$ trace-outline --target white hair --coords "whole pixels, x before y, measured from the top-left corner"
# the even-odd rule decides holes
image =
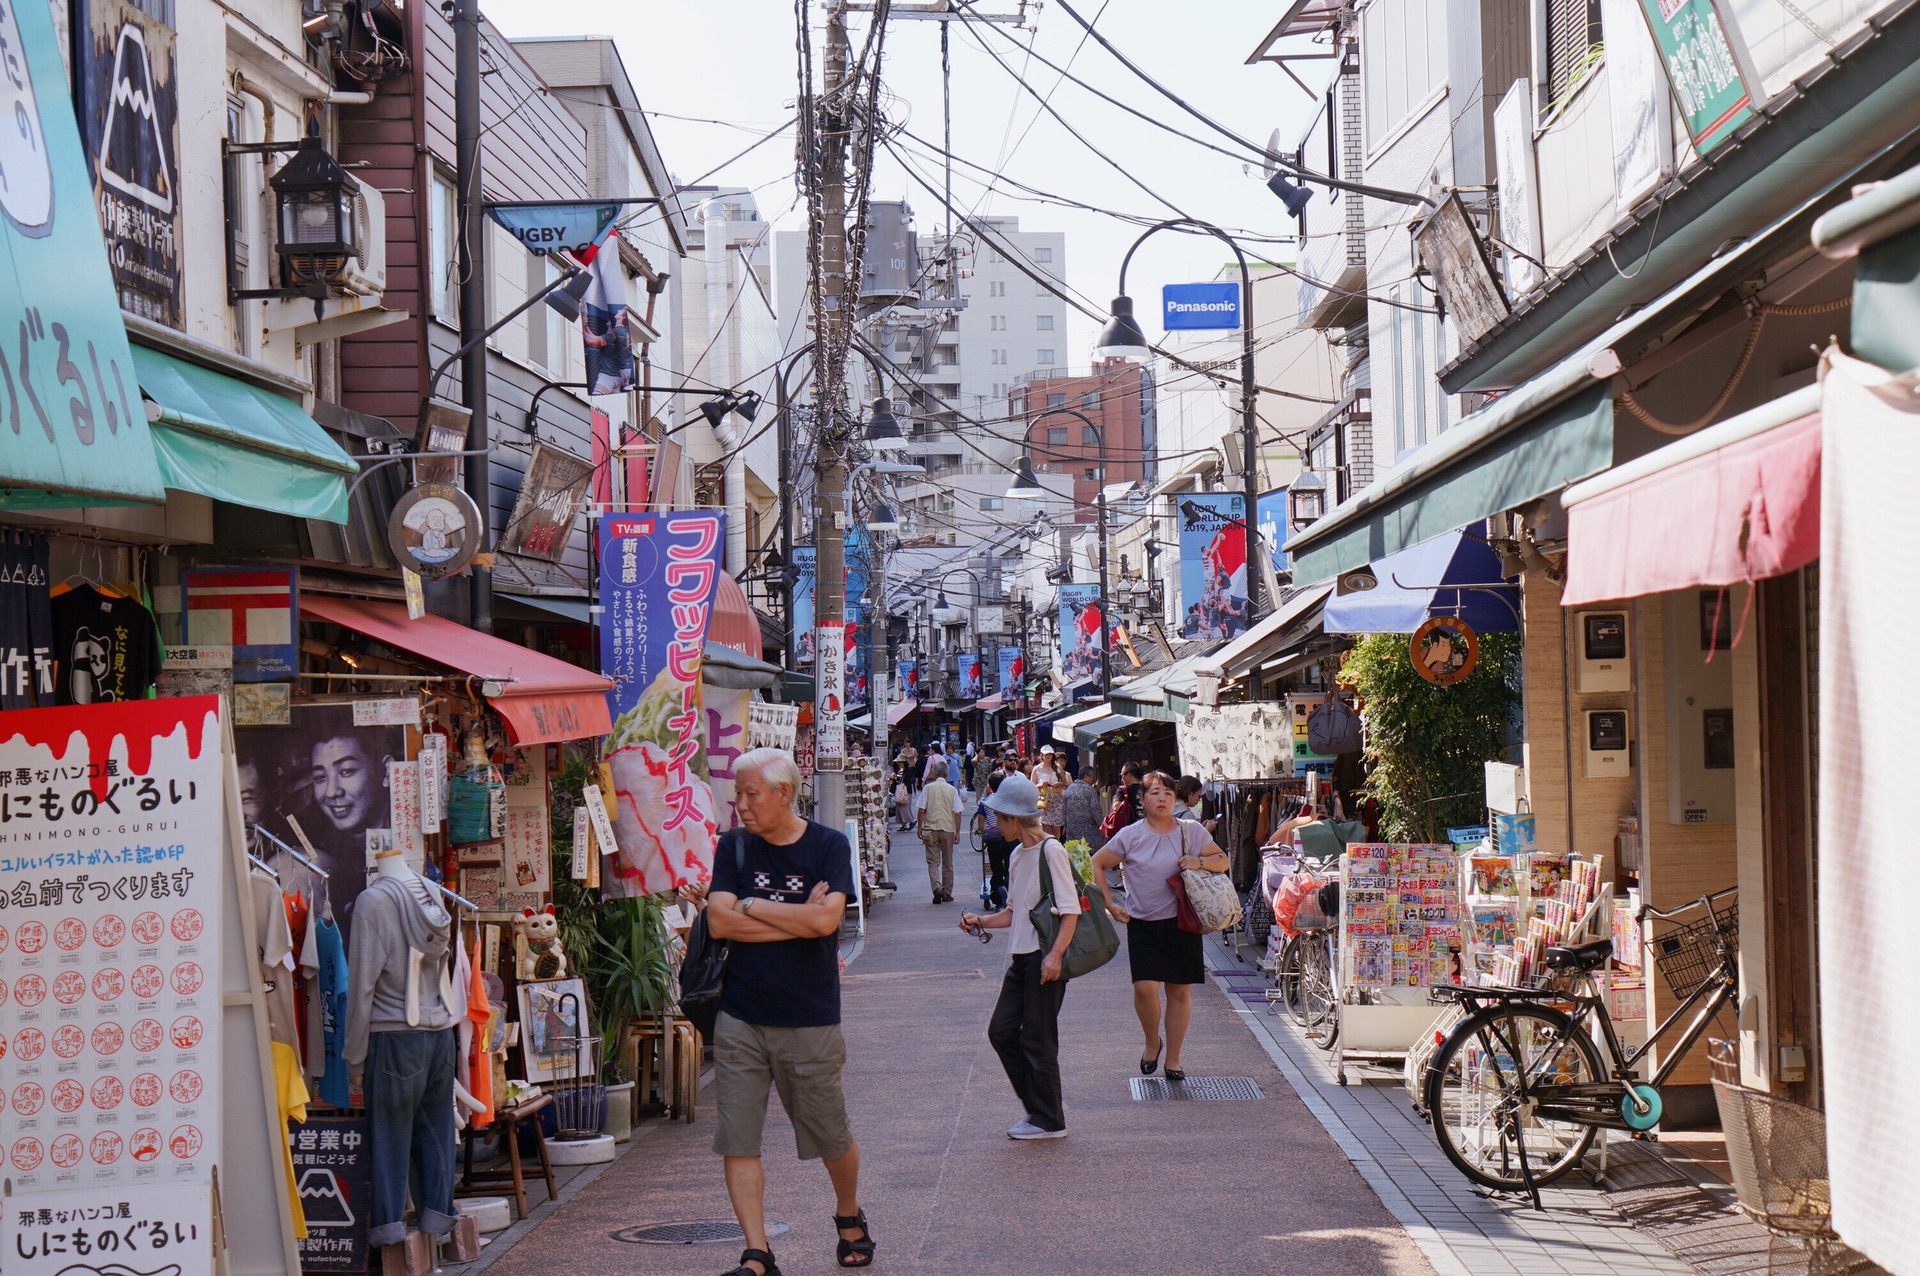
[[[762,747],[748,751],[735,760],[734,769],[736,780],[743,772],[754,771],[765,784],[787,787],[791,799],[798,796],[802,785],[802,777],[796,762],[788,752],[774,747]]]

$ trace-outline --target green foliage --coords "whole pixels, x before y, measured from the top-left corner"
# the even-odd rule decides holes
[[[1504,757],[1519,697],[1520,645],[1517,634],[1482,634],[1477,668],[1465,681],[1447,688],[1425,681],[1412,665],[1407,634],[1381,634],[1365,637],[1348,657],[1341,681],[1353,681],[1363,706],[1369,778],[1363,791],[1381,804],[1381,836],[1396,842],[1442,842],[1446,827],[1481,823],[1484,809],[1484,763]]]
[[[574,755],[550,781],[550,802],[553,892],[561,942],[571,971],[585,980],[593,1023],[599,1027],[608,1082],[616,1079],[618,1045],[633,1018],[658,1016],[672,1005],[677,970],[661,912],[675,901],[671,893],[636,899],[607,899],[571,876],[573,818],[584,787],[592,778],[590,761]]]

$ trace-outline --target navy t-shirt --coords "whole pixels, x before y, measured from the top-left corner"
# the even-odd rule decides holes
[[[760,943],[732,941],[720,1010],[743,1022],[772,1027],[806,1027],[832,1025],[841,1022],[837,934],[814,939],[797,938]],[[850,845],[844,834],[809,820],[801,838],[781,847],[738,828],[722,836],[716,850],[711,892],[803,905],[818,882],[825,881],[829,891],[842,893],[851,901],[854,892]],[[736,838],[744,843],[744,874],[736,870]]]

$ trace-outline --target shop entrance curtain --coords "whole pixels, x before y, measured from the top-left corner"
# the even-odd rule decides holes
[[[1822,401],[1823,435],[1819,661],[1819,977],[1824,1084],[1834,1225],[1845,1241],[1891,1271],[1914,1273],[1920,1248],[1920,1209],[1915,1208],[1915,1185],[1920,1179],[1920,991],[1913,974],[1913,901],[1920,897],[1920,856],[1913,851],[1913,781],[1920,768],[1920,720],[1912,695],[1914,636],[1920,632],[1920,526],[1911,509],[1920,484],[1920,405],[1912,381],[1831,353]]]

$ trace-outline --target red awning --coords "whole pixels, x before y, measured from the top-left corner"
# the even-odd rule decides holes
[[[611,679],[434,615],[410,619],[403,604],[302,594],[301,612],[500,686],[486,698],[508,723],[515,745],[523,746],[606,735],[612,730],[606,694],[613,689]]]
[[[889,707],[887,714],[887,719],[889,727],[897,725],[904,718],[917,710],[920,702],[916,700],[905,700]]]
[[[977,700],[972,707],[977,710],[989,713],[998,711],[1003,707],[1004,701],[1003,693],[996,693],[990,696]]]
[[[1569,553],[1562,605],[1574,606],[1696,587],[1726,586],[1792,572],[1817,558],[1820,546],[1821,420],[1818,411],[1773,424],[1759,408],[1567,490]],[[1663,463],[1663,453],[1677,454]]]
[[[761,631],[759,621],[740,585],[729,575],[722,573],[718,576],[711,612],[708,639],[742,652],[758,660],[763,656]]]

